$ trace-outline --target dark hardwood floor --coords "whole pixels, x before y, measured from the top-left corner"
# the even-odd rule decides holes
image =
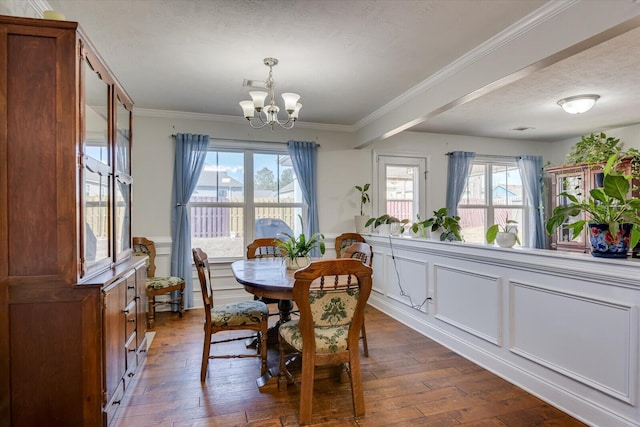
[[[376,310],[368,306],[366,316],[370,358],[361,357],[366,408],[366,415],[357,419],[353,418],[349,383],[341,384],[334,378],[316,379],[313,406],[313,424],[325,426],[402,426],[425,425],[434,427],[445,426],[585,426],[582,423]],[[134,380],[129,397],[123,401],[117,416],[116,427],[156,426],[175,427],[198,426],[246,426],[261,427],[298,425],[299,384],[290,385],[286,392],[259,392],[255,382],[260,370],[258,359],[218,359],[210,361],[206,383],[202,384],[199,377],[203,340],[202,324],[204,317],[202,310],[189,310],[181,320],[176,314],[157,312],[156,335],[149,350],[145,365]],[[277,365],[278,353],[274,350],[269,353],[269,365]],[[223,345],[243,350],[242,341]]]

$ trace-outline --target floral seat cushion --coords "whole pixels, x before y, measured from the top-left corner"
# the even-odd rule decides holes
[[[337,353],[347,350],[347,340],[349,325],[335,327],[315,327],[316,353]],[[294,348],[301,353],[303,342],[302,337],[297,320],[292,320],[280,325],[279,332],[282,338]]]
[[[147,289],[159,290],[179,285],[185,281],[179,277],[170,276],[168,277],[155,277],[147,278],[146,285]]]
[[[334,292],[318,291],[310,292],[309,299],[311,311],[315,326],[314,330],[316,349],[316,353],[334,353],[346,351],[348,332],[360,291],[356,287],[343,292]],[[302,337],[297,320],[292,320],[280,326],[279,331],[282,338],[298,351],[302,351]]]
[[[212,326],[240,326],[245,325],[260,324],[262,320],[262,316],[269,314],[268,308],[265,303],[258,301],[241,301],[243,302],[224,304],[215,306],[211,311],[211,318]]]

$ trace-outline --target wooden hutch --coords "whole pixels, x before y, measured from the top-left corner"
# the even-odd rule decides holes
[[[590,164],[582,163],[578,164],[550,167],[546,169],[551,178],[551,189],[552,205],[548,215],[560,203],[567,203],[567,197],[557,197],[560,193],[565,192],[575,195],[580,198],[579,194],[587,194],[592,189],[602,185],[603,164]],[[591,248],[586,227],[580,235],[572,240],[571,230],[559,227],[551,237],[551,245],[554,249],[571,252],[590,253]],[[617,169],[626,175],[632,175],[631,158],[623,158]],[[640,177],[634,176],[632,183],[632,188],[631,192],[634,197],[638,197],[640,193],[639,187]],[[582,212],[581,219],[586,218]]]
[[[131,154],[132,102],[78,25],[73,22],[0,16],[0,215],[0,426],[106,426],[113,420],[120,401],[146,354],[145,264],[143,259],[132,257],[131,232]]]

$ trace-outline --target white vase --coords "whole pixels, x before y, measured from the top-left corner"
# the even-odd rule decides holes
[[[379,235],[386,236],[388,236],[390,233],[390,224],[380,224],[376,229]]]
[[[401,234],[402,224],[403,223],[395,222],[390,224],[390,234],[393,236],[398,236]]]
[[[435,240],[439,241],[441,240],[441,236],[445,230],[441,227],[433,231],[429,230],[429,237],[431,240]]]
[[[371,218],[367,215],[358,215],[354,217],[356,233],[368,233],[370,228],[365,226],[366,222]]]
[[[307,266],[311,261],[310,257],[306,256],[304,257],[298,257],[291,259],[293,258],[286,257],[285,260],[285,264],[287,269],[295,270],[303,268]]]
[[[498,246],[505,248],[510,248],[514,246],[516,242],[516,234],[511,232],[498,232],[496,236],[496,242]]]

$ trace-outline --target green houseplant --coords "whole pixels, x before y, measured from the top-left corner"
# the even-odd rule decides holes
[[[463,241],[460,233],[461,229],[459,216],[451,216],[447,214],[447,208],[443,207],[436,211],[433,211],[433,216],[424,220],[413,223],[411,229],[415,233],[419,232],[420,227],[422,227],[426,230],[430,230],[432,237],[436,237],[441,241]]]
[[[310,262],[309,254],[311,250],[317,247],[323,256],[325,252],[324,234],[319,233],[315,233],[308,238],[302,232],[297,236],[287,233],[279,233],[279,238],[275,243],[282,249],[287,267],[291,269],[296,269],[304,267]],[[302,218],[299,214],[300,223],[302,229]],[[283,240],[281,237],[285,237]]]
[[[486,236],[487,243],[493,243],[494,241],[501,247],[511,247],[516,243],[521,244],[520,240],[517,233],[517,221],[508,219],[508,216],[503,224],[494,224],[487,229]]]
[[[368,203],[370,203],[370,197],[368,192],[370,185],[369,183],[365,183],[363,186],[356,185],[355,188],[359,193],[360,207],[360,215],[354,216],[355,227],[357,233],[363,233],[367,231],[367,227],[366,224],[370,217],[364,213],[364,206]]]
[[[618,155],[612,155],[607,162],[604,171],[603,187],[591,189],[588,195],[581,200],[575,195],[565,192],[560,193],[558,197],[564,197],[569,201],[564,205],[558,205],[553,211],[552,216],[546,221],[546,230],[550,235],[559,227],[571,229],[573,238],[581,234],[585,226],[589,225],[589,235],[592,248],[592,255],[598,257],[627,258],[629,247],[635,247],[640,239],[640,218],[638,214],[640,207],[640,199],[628,196],[631,185],[631,176],[625,176],[612,170]],[[587,219],[580,219],[567,223],[572,217],[577,217],[583,213],[587,215]]]
[[[401,220],[388,214],[383,214],[382,216],[376,217],[371,218],[366,222],[365,227],[374,226],[374,228],[378,229],[378,233],[382,235],[386,235],[390,234],[390,230],[391,224],[397,223],[401,224],[405,224],[410,221],[406,219]]]
[[[587,163],[592,164],[605,163],[613,155],[621,155],[620,139],[618,138],[609,137],[603,132],[598,133],[592,133],[588,136],[582,136],[580,141],[574,144],[571,150],[566,157],[567,161],[571,164]]]

